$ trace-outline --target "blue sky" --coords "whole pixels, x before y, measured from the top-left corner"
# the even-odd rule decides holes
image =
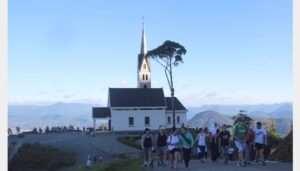
[[[42,104],[58,102],[86,102],[106,105],[108,92],[107,87],[137,87],[136,74],[137,56],[140,49],[142,19],[144,15],[145,21],[148,50],[155,48],[166,40],[176,41],[185,46],[187,53],[184,57],[184,63],[174,70],[175,94],[187,106],[200,106],[206,104],[247,104],[268,103],[292,101],[292,0],[214,0],[206,1],[202,0],[178,1],[166,0],[162,1],[154,0],[109,1],[91,0],[87,1],[71,0],[29,0],[23,1],[9,0],[8,33],[9,99],[9,104]],[[166,79],[161,67],[153,60],[152,65],[152,81],[153,87],[164,87],[165,94],[169,95]]]

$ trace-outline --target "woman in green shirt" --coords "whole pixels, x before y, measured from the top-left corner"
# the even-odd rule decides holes
[[[189,164],[192,148],[194,143],[194,139],[191,133],[187,131],[185,127],[182,127],[181,129],[181,133],[179,138],[180,148],[182,149],[183,153],[184,160],[186,169],[189,169]]]

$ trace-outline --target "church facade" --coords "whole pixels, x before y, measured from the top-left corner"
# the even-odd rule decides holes
[[[141,49],[138,56],[137,73],[137,88],[109,88],[108,93],[108,107],[93,107],[92,116],[94,123],[94,128],[96,131],[96,121],[100,119],[108,120],[108,130],[116,131],[119,132],[142,131],[146,128],[150,128],[152,130],[158,130],[159,126],[163,125],[169,128],[173,126],[172,121],[172,104],[171,97],[165,97],[163,88],[151,88],[151,71],[150,60],[146,58],[147,49],[145,31],[144,27],[143,25],[142,34]],[[174,96],[175,117],[176,127],[180,127],[182,124],[186,124],[187,120],[186,116],[187,110],[181,102]]]

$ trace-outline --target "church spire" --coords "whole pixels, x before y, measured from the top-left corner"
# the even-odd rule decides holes
[[[147,50],[146,38],[145,31],[144,21],[144,17],[143,17],[142,32],[142,38],[141,45],[141,49],[140,53],[142,54],[146,54]]]
[[[140,88],[151,88],[151,74],[150,65],[150,61],[148,61],[146,57],[147,49],[145,31],[144,22],[143,20],[142,31],[142,37],[140,54],[138,56],[138,60],[137,73],[138,71],[137,78],[137,83],[138,83],[137,87]],[[143,19],[144,21],[144,18]]]

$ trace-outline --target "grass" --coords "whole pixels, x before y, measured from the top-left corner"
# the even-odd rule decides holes
[[[9,170],[12,171],[42,170],[55,171],[59,169],[59,168],[71,166],[75,163],[76,159],[75,153],[71,151],[64,151],[45,145],[41,145],[37,143],[32,144],[26,143],[19,148],[17,152],[9,163],[8,166]]]
[[[118,160],[109,162],[104,162],[99,164],[93,165],[93,166],[89,168],[85,166],[81,166],[79,170],[80,171],[144,171],[144,169],[142,165],[142,161],[138,159],[120,159],[122,160]]]
[[[141,150],[141,146],[140,142],[141,140],[141,136],[125,136],[121,137],[117,137],[117,140],[122,143],[129,146],[134,148],[139,149]]]

